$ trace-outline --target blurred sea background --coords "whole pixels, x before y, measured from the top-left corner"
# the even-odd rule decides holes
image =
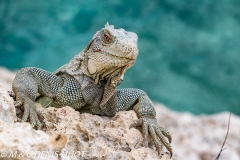
[[[240,6],[240,0],[194,0],[121,0],[107,0],[103,1],[91,0],[86,1],[70,0],[35,1],[29,0],[0,0],[0,66],[15,71],[23,67],[32,66],[42,68],[49,71],[53,71],[69,61],[76,54],[84,49],[94,34],[103,27],[108,22],[118,28],[124,28],[125,30],[134,32],[138,34],[139,56],[134,66],[126,72],[124,80],[118,88],[134,87],[146,91],[154,102],[159,102],[174,110],[181,111],[187,111],[197,114],[210,114],[222,111],[230,111],[236,114],[240,115]]]

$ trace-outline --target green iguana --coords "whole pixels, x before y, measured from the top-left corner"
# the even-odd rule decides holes
[[[12,85],[13,91],[16,97],[15,107],[23,106],[24,110],[22,121],[30,121],[30,123],[40,129],[42,125],[38,117],[38,113],[36,110],[35,101],[40,102],[44,108],[49,106],[56,107],[70,106],[81,113],[88,113],[107,116],[114,116],[116,112],[120,111],[133,109],[136,113],[139,119],[133,122],[130,126],[130,128],[140,126],[142,126],[143,138],[143,145],[148,148],[147,137],[150,133],[155,145],[159,155],[164,145],[172,157],[171,137],[168,131],[163,128],[157,123],[155,110],[151,101],[146,93],[139,89],[128,88],[122,89],[116,89],[116,86],[121,83],[121,81],[126,70],[133,66],[138,54],[137,41],[137,35],[132,32],[128,32],[123,29],[114,29],[114,26],[110,25],[107,23],[104,28],[97,32],[84,50],[73,58],[70,62],[63,66],[53,73],[37,68],[30,67],[21,69],[17,73]]]

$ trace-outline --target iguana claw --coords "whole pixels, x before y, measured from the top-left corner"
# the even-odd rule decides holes
[[[166,149],[170,152],[170,157],[172,157],[173,151],[172,153],[172,148],[170,144],[171,142],[171,137],[168,131],[160,126],[158,124],[156,118],[143,117],[135,121],[131,124],[129,128],[131,129],[133,127],[142,126],[143,138],[143,145],[144,147],[148,147],[148,144],[147,139],[149,132],[153,140],[155,145],[158,152],[159,157],[160,156],[163,145],[167,148]],[[165,139],[165,136],[168,140],[168,143]]]

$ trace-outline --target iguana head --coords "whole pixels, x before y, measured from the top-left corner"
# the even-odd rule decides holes
[[[123,29],[115,29],[114,26],[107,23],[104,28],[103,28],[95,34],[90,42],[84,51],[84,66],[83,73],[91,77],[97,81],[102,79],[106,79],[111,81],[110,83],[114,85],[119,84],[120,78],[125,72],[129,68],[133,65],[137,57],[138,53],[137,42],[137,38],[138,38],[136,34],[132,32],[128,32]]]

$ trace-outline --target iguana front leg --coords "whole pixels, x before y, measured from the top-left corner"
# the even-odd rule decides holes
[[[37,103],[40,103],[43,108],[47,108],[48,107],[52,104],[53,100],[53,99],[50,98],[42,95],[39,93],[37,93],[36,100]],[[57,69],[57,70],[53,72],[53,74],[59,77],[59,76],[65,72],[66,64],[62,66]]]
[[[121,89],[117,90],[117,111],[120,111],[133,109],[136,113],[139,119],[135,121],[131,124],[130,128],[140,126],[142,126],[143,138],[143,144],[146,148],[148,146],[147,139],[149,132],[153,140],[158,151],[159,155],[161,151],[163,146],[162,147],[162,143],[170,153],[171,158],[172,156],[172,148],[170,144],[171,142],[171,137],[168,131],[160,126],[157,122],[156,117],[156,113],[152,103],[148,96],[144,91],[137,89],[129,88],[125,88],[127,89]],[[166,137],[168,140],[167,142],[165,139]]]
[[[63,83],[62,79],[49,72],[36,68],[31,67],[27,68],[24,68],[18,71],[12,85],[13,92],[14,92],[16,96],[16,100],[15,107],[23,105],[24,109],[24,113],[22,119],[23,122],[25,122],[29,119],[32,125],[41,128],[41,124],[38,118],[36,107],[34,103],[35,100],[38,92],[47,97],[52,98],[54,97],[60,87]]]

